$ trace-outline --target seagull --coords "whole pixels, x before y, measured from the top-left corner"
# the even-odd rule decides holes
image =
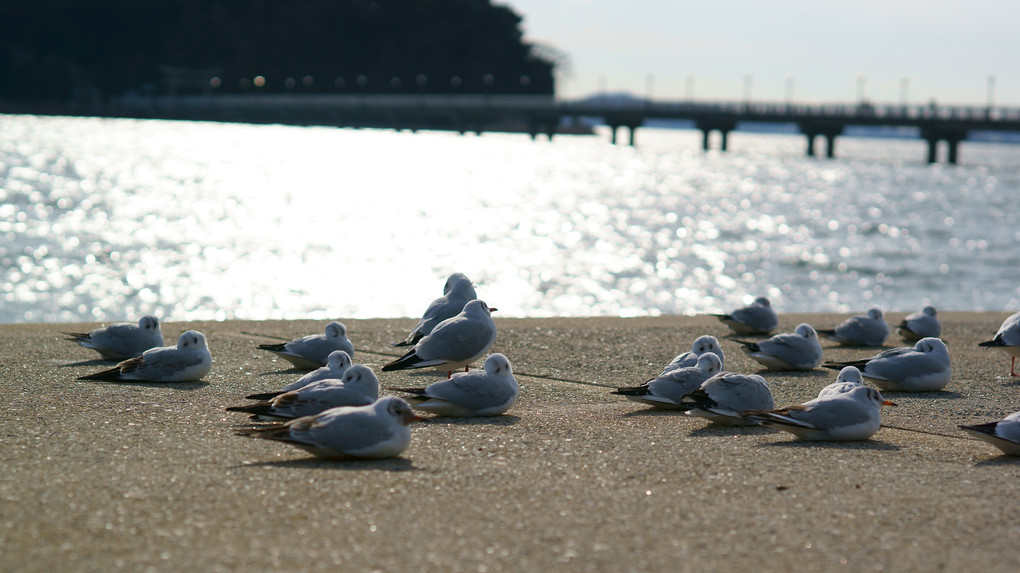
[[[748,410],[770,410],[775,407],[773,397],[766,381],[762,376],[754,374],[747,375],[730,372],[721,372],[714,375],[704,382],[699,389],[681,398],[681,406],[687,410],[687,415],[705,418],[718,424],[727,425],[753,425],[754,423],[743,418],[741,413]]]
[[[960,425],[959,427],[969,434],[993,445],[1007,455],[1020,456],[1020,410],[1007,416],[1003,419],[998,421],[975,425]]]
[[[718,356],[721,365],[724,363],[724,355],[716,337],[709,335],[704,335],[699,337],[693,342],[691,351],[682,353],[673,358],[669,364],[665,367],[659,376],[663,376],[672,370],[679,368],[696,366],[701,355],[707,353],[712,353]]]
[[[734,334],[761,334],[766,335],[771,333],[778,325],[778,318],[770,303],[769,299],[763,296],[755,299],[752,304],[738,309],[728,314],[714,314],[718,319],[729,327]]]
[[[451,378],[431,384],[425,388],[401,388],[396,391],[412,394],[407,400],[413,409],[420,410],[443,416],[493,416],[503,414],[514,404],[518,397],[519,387],[513,374],[510,362],[503,354],[496,353],[489,356],[484,363],[484,369],[453,374]]]
[[[878,347],[884,343],[889,333],[889,327],[884,318],[882,310],[877,307],[871,307],[866,314],[849,318],[838,325],[833,329],[822,329],[817,332],[845,346],[859,346]]]
[[[820,364],[822,360],[822,350],[815,329],[807,323],[802,323],[795,328],[795,333],[783,333],[759,342],[744,341],[732,338],[733,341],[742,345],[742,350],[753,359],[772,370],[811,370]]]
[[[826,396],[846,393],[858,387],[863,385],[863,377],[860,370],[854,366],[847,366],[841,369],[837,377],[836,381],[820,390],[818,394],[819,399]]]
[[[361,406],[370,404],[379,398],[379,381],[370,368],[361,364],[349,367],[341,379],[323,379],[302,388],[284,393],[269,400],[248,405],[228,407],[227,411],[245,412],[251,414],[253,419],[264,421],[296,418],[320,413],[328,409],[341,406]]]
[[[164,339],[161,331],[159,319],[151,314],[141,317],[137,324],[127,323],[119,323],[91,330],[87,333],[77,333],[63,332],[68,336],[67,340],[73,341],[86,348],[92,349],[98,352],[104,360],[115,360],[120,361],[139,356],[148,349],[164,346]]]
[[[744,418],[792,433],[803,440],[822,441],[856,441],[868,439],[878,431],[881,424],[880,409],[881,405],[895,405],[895,403],[884,399],[878,390],[865,386],[858,386],[847,392],[822,396],[801,404],[773,410],[744,412]]]
[[[1015,361],[1020,355],[1020,312],[1017,312],[1006,319],[1002,324],[993,339],[989,341],[979,343],[979,346],[994,348],[1004,351],[1011,356],[1011,376],[1020,376],[1015,369]]]
[[[951,377],[950,357],[946,345],[939,339],[930,337],[921,339],[912,347],[904,347],[887,350],[867,359],[847,362],[827,361],[824,366],[831,369],[841,369],[847,366],[855,366],[860,370],[864,378],[873,381],[881,390],[917,392],[942,390],[950,381]]]
[[[897,332],[902,338],[908,342],[914,343],[922,338],[929,337],[939,338],[941,333],[941,325],[935,308],[929,305],[924,307],[921,311],[910,314],[897,326]]]
[[[354,348],[347,336],[347,330],[344,324],[337,321],[333,321],[326,325],[324,334],[307,336],[284,343],[259,345],[258,348],[274,353],[292,363],[298,369],[313,370],[326,365],[328,355],[335,350],[345,350],[350,357],[354,357]]]
[[[438,324],[430,334],[420,339],[414,348],[398,359],[383,366],[382,371],[391,371],[432,367],[446,372],[449,379],[455,369],[465,368],[485,354],[495,341],[497,334],[496,326],[490,314],[497,309],[491,308],[483,301],[475,299],[469,302],[459,314]]]
[[[124,361],[111,369],[77,378],[81,380],[134,381],[165,382],[183,382],[199,380],[211,371],[212,360],[205,335],[197,331],[190,330],[185,332],[179,337],[177,345],[150,349],[138,356]]]
[[[343,460],[361,458],[387,458],[399,456],[409,445],[411,436],[408,424],[421,420],[403,399],[393,396],[386,396],[369,405],[336,407],[313,416],[307,416],[265,428],[242,429],[235,433],[243,436],[285,442],[310,452],[319,457],[334,460]]]
[[[328,379],[342,379],[345,372],[352,364],[352,360],[345,350],[335,350],[329,354],[326,365],[303,375],[295,381],[285,386],[281,390],[272,392],[246,395],[246,399],[259,400],[269,400],[286,392],[300,389],[316,381]]]
[[[430,303],[418,323],[404,340],[393,344],[393,346],[413,346],[423,337],[431,332],[439,323],[460,313],[468,302],[478,298],[472,282],[463,273],[453,273],[448,278],[443,289],[443,296],[437,298]]]
[[[640,386],[632,387],[624,387],[611,391],[611,394],[621,395],[630,400],[650,405],[658,409],[686,409],[681,406],[681,398],[700,388],[701,384],[710,377],[722,371],[722,362],[716,354],[707,352],[698,357],[697,365],[673,369]]]

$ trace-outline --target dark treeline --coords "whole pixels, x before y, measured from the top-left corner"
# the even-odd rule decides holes
[[[0,3],[0,99],[12,102],[63,102],[82,99],[97,101],[129,92],[186,93],[212,89],[220,94],[258,90],[271,92],[446,93],[553,93],[553,62],[534,46],[522,42],[521,17],[505,6],[494,6],[490,0],[13,0]],[[176,71],[181,72],[175,88],[167,78]]]

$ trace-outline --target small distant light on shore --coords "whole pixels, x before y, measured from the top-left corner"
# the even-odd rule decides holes
[[[212,77],[209,81],[209,83],[210,87],[215,88],[219,88],[222,84],[222,79],[218,77]]]
[[[266,78],[260,75],[253,78],[252,82],[254,86],[260,88],[265,86],[266,82]]]

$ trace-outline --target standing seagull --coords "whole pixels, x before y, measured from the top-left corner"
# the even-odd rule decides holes
[[[877,307],[871,307],[866,314],[849,318],[838,325],[833,329],[822,329],[817,332],[844,346],[859,346],[878,347],[884,343],[889,333],[889,327],[884,318],[882,310]]]
[[[408,446],[411,438],[408,424],[421,420],[404,400],[394,396],[386,396],[369,405],[355,407],[349,406],[329,409],[317,415],[298,418],[286,423],[265,428],[244,429],[237,431],[238,435],[287,443],[310,452],[319,457],[334,460],[343,460],[361,458],[387,458],[399,456]]]
[[[847,362],[828,361],[823,365],[827,368],[839,370],[847,366],[856,366],[864,378],[873,381],[881,390],[915,392],[942,390],[951,381],[951,369],[950,358],[947,347],[939,338],[924,338],[911,347],[894,348],[880,353],[870,358]]]
[[[754,374],[747,375],[730,372],[721,372],[711,377],[702,384],[701,388],[683,397],[680,404],[687,410],[686,415],[701,417],[722,425],[752,425],[756,423],[742,418],[742,413],[749,410],[770,410],[775,407],[773,397],[766,381],[762,376]]]
[[[658,409],[687,409],[681,405],[682,397],[699,389],[702,383],[712,376],[722,371],[722,364],[717,354],[707,352],[698,357],[697,365],[673,369],[640,386],[632,387],[622,387],[609,393],[621,395],[630,400],[646,404]]]
[[[830,441],[856,441],[868,439],[878,431],[881,424],[880,409],[881,405],[896,405],[892,402],[884,399],[878,390],[865,386],[859,386],[848,392],[819,397],[802,404],[774,410],[745,412],[745,418],[792,433],[803,440]]]
[[[164,346],[164,339],[161,332],[159,319],[152,315],[144,315],[137,324],[127,323],[119,323],[100,328],[94,329],[87,333],[62,333],[68,336],[67,340],[73,341],[86,348],[92,349],[98,352],[104,360],[124,360],[136,357],[149,349]]]
[[[206,338],[201,332],[190,330],[179,336],[178,345],[149,349],[140,356],[121,362],[114,368],[90,375],[82,376],[78,380],[137,381],[160,382],[183,382],[201,380],[211,369],[212,361]]]
[[[742,350],[753,359],[772,370],[811,370],[820,364],[822,360],[822,350],[815,329],[807,323],[802,323],[795,328],[795,333],[782,333],[760,342],[743,341],[736,339],[730,339],[742,345]]]
[[[519,393],[519,386],[513,374],[510,362],[503,354],[495,353],[486,358],[484,369],[454,374],[449,379],[436,382],[424,388],[401,388],[396,391],[412,394],[408,401],[413,409],[420,410],[443,416],[495,416],[506,412],[515,402]]]
[[[999,421],[975,425],[964,425],[958,426],[971,435],[995,446],[1007,455],[1020,456],[1020,410],[1007,416]]]
[[[897,327],[897,332],[902,338],[908,342],[915,343],[922,338],[929,337],[939,338],[941,334],[941,325],[935,308],[929,305],[924,307],[921,311],[913,313],[905,317]]]
[[[1020,357],[1020,311],[1009,317],[1002,323],[993,340],[979,343],[979,346],[994,348],[1004,351],[1011,356],[1011,376],[1020,376],[1015,370],[1015,362],[1017,357]]]
[[[465,368],[485,354],[495,341],[497,334],[496,326],[490,314],[497,309],[491,308],[483,301],[475,299],[467,303],[461,313],[440,323],[430,334],[420,339],[413,349],[398,359],[383,366],[382,371],[391,371],[432,367],[446,372],[448,379],[454,370]]]
[[[718,319],[729,327],[734,334],[756,334],[769,335],[778,325],[778,317],[771,305],[769,299],[765,297],[757,297],[752,304],[738,309],[728,314],[714,314]]]
[[[342,379],[346,370],[352,366],[352,360],[345,350],[335,350],[329,354],[326,366],[314,370],[303,375],[295,381],[285,386],[280,390],[272,392],[246,395],[246,399],[259,400],[269,400],[284,393],[302,388],[320,380],[331,379]]]
[[[344,374],[342,380],[334,379],[320,380],[302,388],[284,393],[269,400],[242,406],[227,407],[227,411],[245,412],[251,414],[253,419],[267,421],[296,418],[320,413],[331,408],[343,406],[361,406],[370,404],[379,398],[379,383],[377,378],[369,367],[360,364],[350,367]]]
[[[453,273],[447,280],[443,289],[443,296],[437,298],[430,303],[418,323],[403,341],[395,343],[392,346],[411,346],[415,344],[423,337],[431,332],[439,323],[460,313],[469,301],[477,299],[477,294],[471,281],[463,273]]]
[[[658,376],[662,376],[675,369],[680,368],[696,366],[700,356],[706,353],[711,353],[716,355],[719,359],[721,365],[724,364],[724,355],[716,337],[709,335],[704,335],[699,337],[693,342],[691,351],[684,352],[674,357],[668,365],[664,367],[663,372]]]
[[[259,345],[257,348],[271,352],[289,361],[297,368],[307,370],[313,370],[326,365],[329,354],[335,350],[345,350],[352,359],[354,355],[354,348],[347,336],[347,330],[344,324],[337,321],[328,323],[323,334],[307,336],[284,343]]]

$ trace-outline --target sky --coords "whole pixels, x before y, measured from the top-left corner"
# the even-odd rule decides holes
[[[569,99],[604,93],[626,92],[659,100],[703,99],[741,101],[857,102],[863,98],[878,103],[947,104],[1020,106],[1020,0],[493,0],[510,7],[523,17],[522,27],[527,41],[551,46],[566,55],[570,65],[558,82],[558,96]]]

